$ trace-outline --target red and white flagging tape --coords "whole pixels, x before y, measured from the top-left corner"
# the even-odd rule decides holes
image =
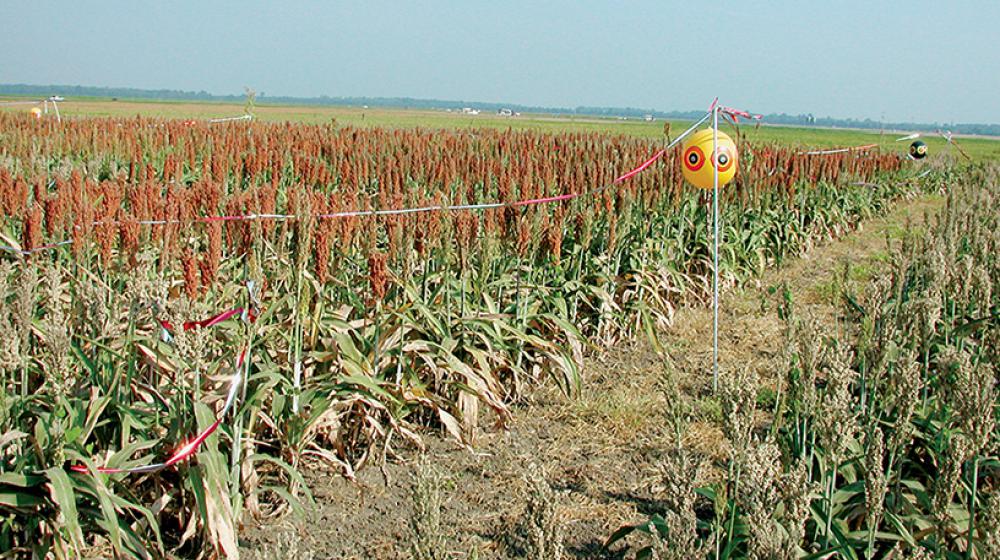
[[[828,155],[853,152],[866,151],[878,147],[880,144],[875,143],[873,144],[869,144],[857,146],[833,149],[801,152],[798,152],[797,155],[806,155],[810,156],[821,155]]]
[[[189,458],[197,452],[202,443],[218,429],[223,419],[235,405],[238,391],[242,384],[247,367],[249,344],[238,355],[230,381],[225,403],[211,424],[176,450],[165,461],[130,467],[95,467],[94,472],[104,474],[129,474],[152,473],[175,465]],[[255,321],[256,315],[251,309],[235,308],[201,321],[186,322],[181,326],[185,331],[197,328],[207,328],[218,324],[239,315],[246,323]],[[69,470],[82,473],[90,472],[86,465],[72,465]],[[166,333],[174,327],[164,320],[159,323]]]

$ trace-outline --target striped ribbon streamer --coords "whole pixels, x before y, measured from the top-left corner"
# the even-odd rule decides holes
[[[239,121],[247,120],[248,121],[252,120],[252,115],[248,114],[243,114],[245,115],[230,117],[214,118],[209,120],[209,124],[214,124],[221,123]]]
[[[509,207],[517,207],[566,201],[585,196],[591,196],[623,182],[644,171],[690,134],[711,116],[706,114],[666,146],[635,168],[619,176],[609,183],[599,187],[579,192],[541,198],[527,199],[511,202],[500,202],[458,205],[437,205],[414,208],[387,210],[372,210],[341,212],[317,215],[316,218],[321,219],[368,216],[393,215],[437,211],[460,211],[490,209]]]
[[[876,143],[870,144],[836,149],[801,152],[799,152],[795,155],[806,155],[810,156],[819,155],[827,155],[860,151],[865,151],[880,146]]]
[[[733,120],[734,123],[738,123],[739,116],[751,120],[762,121],[764,115],[751,113],[747,111],[721,105],[718,104],[718,97],[716,97],[711,104],[708,110],[710,114],[714,108],[718,107],[719,111]]]
[[[961,147],[954,138],[954,134],[950,131],[939,131],[938,132],[950,145],[955,147],[963,157],[965,157],[967,161],[972,161],[972,159]]]
[[[29,250],[23,250],[19,248],[5,245],[0,245],[0,250],[2,250],[25,256],[38,252],[55,248],[66,245],[71,244],[72,239],[48,244]]]
[[[241,315],[245,312],[244,308],[235,308],[207,319],[199,321],[184,322],[182,326],[184,331],[188,331],[197,327],[204,328],[210,327],[227,320],[237,315]],[[168,321],[162,320],[158,322],[164,329],[171,330],[175,329]],[[252,310],[245,310],[248,316],[248,320],[253,321],[255,316]]]
[[[526,199],[512,202],[498,202],[458,205],[437,205],[407,208],[374,210],[358,210],[312,215],[316,219],[329,219],[411,214],[438,211],[466,211],[492,209],[508,207],[520,207],[566,201],[585,196],[591,196],[630,179],[648,168],[710,118],[710,111],[671,142],[638,166],[619,176],[609,183],[594,189],[543,198]],[[223,221],[294,220],[300,218],[293,214],[250,214],[246,215],[227,215],[201,217],[190,220],[150,220],[137,222],[140,225],[179,225],[191,223],[205,223]],[[0,245],[0,250],[4,250],[24,256],[71,243],[71,239],[28,250],[23,250],[16,247]],[[106,221],[94,222],[92,226],[122,225],[121,221]]]
[[[735,123],[739,123],[739,116],[750,120],[762,121],[764,115],[758,114],[753,114],[743,110],[740,110],[724,106],[719,107],[720,112],[730,117]]]
[[[500,202],[457,205],[439,205],[402,209],[352,211],[323,214],[314,217],[318,219],[332,219],[339,218],[406,214],[439,211],[461,211],[491,209],[510,207],[517,207],[566,201],[585,196],[593,195],[625,181],[644,171],[684,139],[709,118],[711,114],[706,114],[665,147],[657,152],[638,166],[616,178],[611,182],[600,187],[579,192],[541,198],[527,199],[510,202]]]
[[[203,442],[216,431],[225,417],[234,406],[239,387],[242,385],[244,370],[247,363],[248,345],[239,354],[230,381],[225,404],[214,420],[209,426],[171,454],[165,461],[140,466],[123,468],[107,467],[96,467],[93,472],[104,474],[129,474],[150,473],[165,469],[181,462],[195,454]],[[246,322],[253,322],[256,317],[252,310],[246,310],[242,308],[235,308],[201,321],[186,322],[182,325],[184,330],[190,330],[196,327],[208,327],[216,325],[237,315],[241,315]],[[86,473],[89,469],[84,465],[74,465],[69,468],[75,472]],[[165,321],[159,323],[166,329],[173,330],[169,323]]]

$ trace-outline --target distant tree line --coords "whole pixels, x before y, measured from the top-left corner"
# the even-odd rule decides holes
[[[492,112],[505,108],[516,112],[609,117],[643,118],[647,116],[662,119],[691,119],[700,117],[704,111],[659,111],[654,109],[580,106],[573,108],[547,107],[489,102],[459,101],[402,97],[333,97],[324,95],[316,97],[268,96],[261,91],[255,100],[257,105],[280,104],[299,105],[360,106],[423,109],[455,109],[468,108]],[[217,95],[202,91],[197,92],[176,90],[54,85],[0,84],[0,95],[15,96],[38,96],[61,95],[67,97],[88,97],[182,101],[243,102],[245,95]],[[925,130],[947,129],[955,133],[1000,136],[1000,124],[970,123],[934,123],[882,122],[869,119],[842,119],[805,114],[793,115],[779,113],[764,115],[764,122],[772,124],[869,129],[910,130]]]

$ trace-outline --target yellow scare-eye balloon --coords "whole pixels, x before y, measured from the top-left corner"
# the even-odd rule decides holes
[[[30,111],[31,113],[36,119],[40,119],[42,114],[42,110],[41,109],[37,107],[33,107]]]
[[[732,139],[722,131],[718,132],[717,140],[718,146],[718,158],[713,152],[713,130],[709,128],[693,133],[683,144],[682,156],[683,162],[683,174],[686,180],[696,187],[703,189],[712,189],[714,185],[713,165],[718,165],[718,183],[720,187],[728,183],[734,178],[737,168],[737,151],[736,146]]]

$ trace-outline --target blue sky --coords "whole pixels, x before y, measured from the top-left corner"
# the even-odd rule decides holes
[[[761,112],[812,113],[825,116],[932,122],[1000,122],[1000,1],[814,2],[639,2],[432,2],[319,2],[82,0],[65,2],[4,0],[0,4],[0,83],[62,84],[203,90],[213,93],[241,93],[245,85],[274,96],[400,96],[555,106],[626,106],[672,110],[702,109],[717,94],[726,104]]]

